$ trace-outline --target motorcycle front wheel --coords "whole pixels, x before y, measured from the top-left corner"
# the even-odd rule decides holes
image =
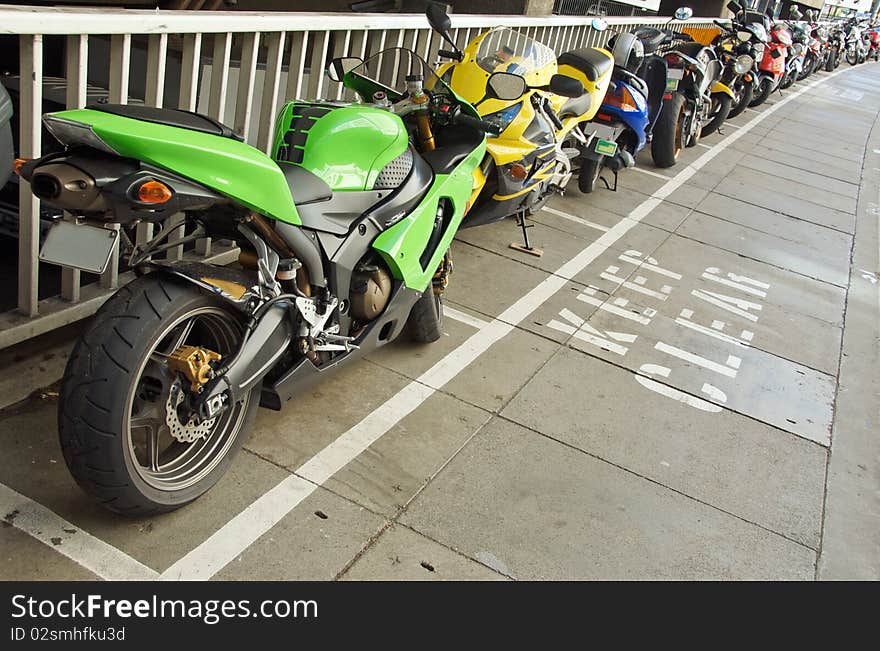
[[[769,97],[773,90],[773,80],[768,77],[763,77],[760,81],[757,89],[748,105],[751,108],[757,107],[765,102]]]
[[[738,101],[732,103],[731,108],[726,119],[731,119],[741,114],[750,104],[753,98],[755,89],[753,83],[740,83],[740,92]]]
[[[704,137],[717,131],[728,117],[732,104],[732,98],[725,93],[716,93],[712,95],[712,106],[710,114],[710,120],[702,126],[701,130],[700,137]]]
[[[846,53],[846,60],[849,65],[854,66],[859,63],[859,58],[858,54],[854,51],[848,49]]]
[[[67,467],[82,489],[106,508],[117,513],[142,516],[176,509],[198,498],[220,479],[237,453],[254,418],[259,399],[258,387],[214,419],[198,423],[188,416],[185,405],[192,392],[191,383],[168,367],[168,356],[185,345],[213,351],[224,359],[236,353],[243,331],[241,320],[221,299],[212,297],[185,283],[179,283],[158,274],[148,274],[123,287],[104,304],[76,344],[66,368],[59,399],[59,438]]]

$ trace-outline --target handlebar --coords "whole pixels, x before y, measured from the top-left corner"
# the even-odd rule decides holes
[[[499,131],[496,125],[490,122],[473,117],[463,113],[459,110],[453,115],[453,123],[477,129],[491,135],[498,135]]]
[[[440,49],[438,51],[438,55],[444,58],[452,60],[461,61],[462,57],[460,53],[453,51]]]

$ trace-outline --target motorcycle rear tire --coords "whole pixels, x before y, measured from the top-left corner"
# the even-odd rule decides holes
[[[665,101],[660,114],[654,127],[651,148],[652,155],[655,165],[660,168],[667,168],[674,165],[680,152],[684,147],[684,127],[686,99],[682,93],[674,92],[669,100]]]
[[[602,167],[602,161],[589,158],[583,158],[578,176],[578,187],[581,192],[585,194],[589,194],[593,192],[597,184]]]
[[[204,470],[185,483],[180,479],[147,479],[137,456],[131,430],[134,397],[146,376],[145,365],[159,344],[170,327],[193,314],[208,311],[214,320],[201,336],[225,333],[230,338],[240,336],[239,316],[222,300],[200,291],[192,285],[176,282],[152,272],[121,288],[103,305],[76,344],[66,367],[59,398],[58,416],[60,444],[67,467],[81,488],[104,507],[114,512],[131,516],[144,516],[174,510],[198,498],[221,478],[238,452],[254,418],[259,401],[259,386],[229,416],[230,426],[218,421],[223,444],[218,439],[213,452],[205,448]],[[192,345],[209,345],[191,338],[185,341]],[[193,449],[192,458],[202,454],[199,449]]]
[[[719,130],[722,125],[729,115],[733,101],[731,97],[725,93],[715,93],[713,96],[713,103],[718,100],[718,108],[709,122],[702,126],[700,134],[701,138],[711,134]]]
[[[839,54],[836,48],[830,51],[827,58],[825,68],[825,72],[831,72],[835,69]]]
[[[731,119],[742,113],[750,104],[753,98],[754,92],[754,86],[750,82],[744,85],[739,102],[734,102],[731,107],[730,111],[728,114],[727,119]]]

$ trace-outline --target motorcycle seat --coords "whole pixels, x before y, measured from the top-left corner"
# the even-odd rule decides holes
[[[559,66],[569,65],[584,73],[588,80],[592,82],[596,81],[613,67],[613,59],[606,53],[596,48],[587,47],[567,52],[559,56],[557,62]]]
[[[666,33],[656,28],[650,27],[640,27],[631,32],[642,42],[645,56],[652,54],[657,51],[667,38]]]
[[[193,112],[176,109],[151,107],[142,105],[101,104],[94,104],[86,106],[86,108],[136,120],[185,129],[233,139],[244,143],[244,139],[231,128],[205,115]]]
[[[329,200],[333,195],[333,191],[327,183],[315,174],[297,164],[280,162],[279,166],[283,173],[290,189],[295,205],[302,205]]]

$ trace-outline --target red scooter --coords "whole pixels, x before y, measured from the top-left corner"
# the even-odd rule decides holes
[[[873,59],[876,61],[880,60],[880,28],[874,28],[867,31],[866,34],[870,39],[870,47],[866,59]]]
[[[749,106],[754,107],[764,103],[772,92],[778,87],[785,74],[788,49],[793,43],[791,32],[784,23],[777,23],[768,29],[770,37],[758,68],[759,79],[757,88]]]

